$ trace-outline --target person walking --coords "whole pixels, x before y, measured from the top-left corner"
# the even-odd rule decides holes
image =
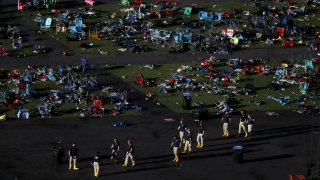
[[[134,147],[131,140],[129,138],[128,143],[128,148],[127,150],[124,164],[121,166],[125,166],[124,167],[128,166],[128,163],[130,157],[131,162],[131,166],[135,166],[134,155]]]
[[[239,124],[238,133],[237,137],[240,137],[242,133],[242,129],[244,131],[245,135],[244,137],[247,137],[248,135],[246,128],[247,119],[245,114],[243,113],[240,118]]]
[[[181,118],[180,123],[177,129],[179,133],[180,142],[185,143],[184,135],[186,130],[186,128],[184,124],[183,119],[182,120]]]
[[[183,153],[191,153],[192,137],[191,129],[190,128],[186,128],[185,141],[186,139]]]
[[[203,136],[204,134],[205,127],[202,120],[201,122],[200,120],[199,124],[197,138],[197,148],[203,148],[204,144]]]
[[[229,137],[230,133],[229,135],[228,126],[230,122],[231,124],[231,119],[230,114],[226,111],[223,116],[221,120],[223,123],[223,137]]]
[[[249,113],[247,117],[248,132],[249,136],[253,135],[252,134],[252,131],[255,120],[254,117],[252,117]]]
[[[78,154],[78,147],[76,143],[73,143],[69,151],[69,170],[73,169],[74,170],[78,170],[79,168],[78,169],[76,165]]]
[[[101,160],[99,156],[100,153],[98,152],[96,152],[96,154],[93,159],[91,164],[92,164],[94,171],[94,175],[95,177],[99,177],[99,173],[100,165],[102,164]]]
[[[117,138],[114,138],[113,142],[111,146],[111,156],[110,158],[114,163],[117,162],[117,156],[120,149],[120,145],[118,141],[117,142]]]
[[[171,161],[177,162],[179,161],[178,152],[179,148],[181,147],[181,143],[180,139],[176,134],[176,137],[175,135],[171,144],[171,147],[173,151],[174,157],[175,158]]]

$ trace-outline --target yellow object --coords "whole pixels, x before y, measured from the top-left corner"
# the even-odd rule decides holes
[[[77,165],[74,165],[73,170],[77,170],[80,169],[75,166]]]
[[[244,137],[248,137],[248,133],[246,133]]]
[[[125,167],[129,166],[126,164],[121,165],[124,167]]]
[[[0,121],[5,121],[6,119],[6,114],[4,114],[0,116]]]
[[[240,40],[236,37],[233,37],[231,40],[231,41],[234,45],[238,45],[239,41]]]
[[[229,135],[229,133],[226,133],[225,137],[228,137]]]
[[[287,68],[288,66],[288,64],[287,63],[283,63],[282,66],[282,67]]]
[[[202,143],[199,147],[199,148],[203,148],[203,144]]]
[[[135,162],[133,161],[131,166],[135,166]]]

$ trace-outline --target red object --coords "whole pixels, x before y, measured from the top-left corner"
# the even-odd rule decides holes
[[[171,16],[169,17],[173,16],[173,12],[171,11],[165,11],[165,15],[167,16]]]
[[[296,175],[295,178],[295,180],[305,180],[305,177],[302,175]]]
[[[206,68],[210,70],[211,71],[216,71],[216,68],[208,61],[210,60],[204,59],[202,63],[200,65],[201,68]]]
[[[284,35],[284,33],[285,29],[283,28],[279,27],[278,26],[277,31],[279,37],[283,37]]]
[[[263,65],[259,65],[255,67],[255,70],[257,74],[263,74],[264,73],[264,69]]]
[[[111,114],[114,116],[118,115],[120,113],[118,111],[114,110],[112,110]]]
[[[165,5],[173,5],[174,6],[178,4],[177,2],[173,1],[159,0],[154,4],[160,5],[158,4]]]
[[[177,81],[173,78],[169,78],[168,81],[169,84],[173,84]]]
[[[307,83],[309,81],[305,78],[300,78],[299,81],[299,83]]]
[[[289,180],[294,180],[292,175],[290,173],[289,176]]]
[[[91,113],[92,114],[101,114],[103,113],[102,106],[102,98],[98,96],[93,96],[92,98]]]
[[[293,40],[289,40],[287,39],[283,41],[283,47],[293,47],[294,45],[294,41]]]
[[[0,54],[5,57],[8,57],[8,53],[5,49],[1,47],[0,50]]]
[[[222,15],[223,17],[228,18],[231,16],[226,12],[223,12]]]
[[[142,4],[142,0],[134,0],[134,9],[137,10],[138,10],[141,4]]]
[[[240,72],[244,75],[247,74],[249,70],[247,67],[244,67],[242,71]]]
[[[140,73],[136,75],[135,85],[136,84],[140,86],[145,86],[145,83],[144,76]]]
[[[230,77],[224,77],[223,76],[222,81],[226,82],[230,81]]]
[[[160,18],[161,16],[160,12],[153,12],[152,14],[151,12],[151,17],[154,18]]]
[[[13,102],[13,106],[17,106],[22,104],[23,103],[19,100],[21,99],[16,98]]]
[[[61,10],[60,9],[55,9],[51,11],[55,14],[57,14],[61,13]]]

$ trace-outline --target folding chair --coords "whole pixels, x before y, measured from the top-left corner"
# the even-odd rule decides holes
[[[48,30],[46,29],[49,29],[51,27],[52,19],[53,18],[47,18],[44,25],[42,23],[40,27],[42,29]]]

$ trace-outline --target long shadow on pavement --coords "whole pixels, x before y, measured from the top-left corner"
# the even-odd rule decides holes
[[[243,163],[248,163],[259,162],[263,161],[276,160],[290,158],[295,157],[295,155],[289,154],[281,154],[283,155],[278,155],[266,157],[257,158],[255,159],[243,160]]]

